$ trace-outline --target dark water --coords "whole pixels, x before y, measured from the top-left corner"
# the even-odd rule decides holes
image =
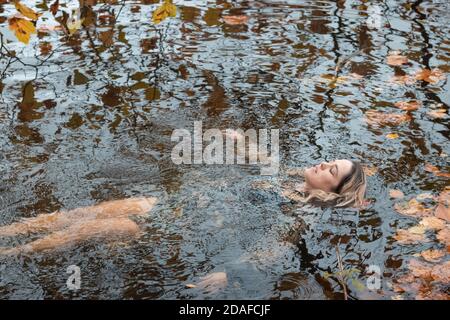
[[[426,112],[443,107],[448,114],[449,83],[446,79],[436,84],[421,82],[412,85],[392,84],[388,79],[423,68],[440,68],[445,74],[450,71],[449,6],[446,1],[372,1],[380,6],[383,17],[380,29],[367,27],[369,5],[368,1],[176,1],[178,17],[154,27],[150,19],[156,1],[126,1],[112,33],[107,8],[119,12],[121,5],[101,7],[96,29],[82,30],[69,39],[60,32],[42,33],[27,46],[9,44],[23,63],[15,61],[2,73],[0,115],[1,180],[0,191],[0,225],[6,225],[21,218],[133,196],[157,196],[160,204],[147,218],[138,220],[145,234],[137,240],[86,244],[63,249],[54,254],[39,254],[3,259],[0,268],[0,297],[5,298],[100,298],[113,299],[236,298],[343,299],[343,289],[334,275],[339,271],[336,250],[338,244],[345,269],[359,271],[357,278],[364,283],[368,265],[378,265],[382,272],[382,288],[374,293],[348,284],[349,295],[354,298],[389,298],[395,295],[388,283],[405,269],[405,258],[418,251],[417,246],[399,246],[392,238],[398,228],[412,226],[412,220],[396,213],[387,190],[400,188],[407,196],[426,192],[439,193],[448,183],[448,179],[423,170],[426,162],[448,171],[448,115],[435,119]],[[374,201],[373,206],[361,211],[308,208],[289,203],[281,196],[279,185],[286,176],[264,177],[250,166],[177,166],[170,160],[172,130],[180,128],[191,129],[195,120],[202,120],[204,128],[280,128],[280,158],[282,167],[300,167],[338,158],[355,158],[378,171],[369,178],[368,197]],[[363,118],[366,110],[400,111],[392,105],[399,100],[421,100],[421,109],[411,112],[412,121],[396,126],[369,127]],[[214,294],[185,287],[212,272],[227,272],[228,285]],[[82,288],[75,292],[66,288],[66,267],[73,264],[81,268]],[[399,50],[411,60],[409,65],[394,68],[385,63],[389,51]],[[247,15],[248,23],[237,25],[223,24],[222,15]],[[0,4],[0,27],[14,11],[12,5]],[[9,247],[35,238],[1,238],[0,246]],[[50,57],[44,53],[49,42],[55,52]],[[385,139],[387,133],[399,133],[399,139]],[[9,58],[1,57],[1,71],[6,68]],[[37,1],[39,9],[51,1]],[[429,242],[420,246],[421,250],[433,246]],[[343,81],[329,80],[336,75]],[[32,6],[34,1],[22,1]]]

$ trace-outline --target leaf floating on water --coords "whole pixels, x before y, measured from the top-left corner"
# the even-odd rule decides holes
[[[446,252],[443,250],[438,250],[430,249],[420,253],[420,254],[424,259],[425,260],[429,262],[436,262],[446,255]]]
[[[439,196],[438,200],[438,204],[435,211],[435,216],[438,218],[443,219],[448,222],[450,222],[450,189],[444,189]]]
[[[426,163],[424,168],[425,170],[425,171],[433,173],[437,176],[444,177],[450,177],[450,173],[443,172],[437,167],[428,163]]]
[[[428,199],[434,199],[435,197],[430,193],[422,193],[417,196],[416,197],[417,200],[422,201]]]
[[[68,19],[67,26],[69,33],[69,35],[72,35],[77,32],[81,28],[83,21],[83,19],[80,19],[75,15]]]
[[[414,198],[407,202],[401,203],[396,203],[394,206],[395,210],[401,214],[409,216],[413,216],[417,217],[430,215],[432,209],[428,208],[426,208],[419,202]]]
[[[441,109],[434,110],[427,112],[428,113],[426,114],[435,119],[441,119],[446,117],[447,116],[447,112],[446,109],[441,108]]]
[[[446,225],[445,221],[436,217],[425,217],[420,221],[420,225],[424,226],[426,229],[430,229],[439,230],[443,229]]]
[[[387,57],[387,64],[393,66],[398,66],[409,63],[408,62],[408,58],[405,56],[400,55],[396,52],[393,52],[392,54]]]
[[[172,0],[164,0],[164,3],[153,12],[153,18],[152,16],[153,23],[158,24],[164,20],[169,17],[176,17],[176,7],[172,2]]]
[[[397,102],[393,105],[398,108],[407,111],[412,111],[416,110],[420,108],[421,104],[419,101],[399,101],[401,102]]]
[[[435,68],[431,70],[429,69],[423,69],[416,72],[414,76],[416,80],[422,80],[432,84],[435,84],[442,80],[445,80],[445,76],[441,70],[437,68]]]
[[[391,139],[395,139],[399,138],[399,135],[396,133],[390,133],[386,135],[386,138]]]
[[[404,193],[400,190],[394,189],[390,189],[389,192],[390,197],[393,198],[402,198],[404,197]]]
[[[32,9],[22,4],[18,1],[17,0],[14,4],[17,10],[24,16],[32,20],[33,21],[37,21],[42,14],[38,13],[37,13]]]
[[[36,29],[33,23],[29,20],[23,18],[13,17],[9,19],[9,26],[10,30],[14,31],[15,34],[18,40],[26,44],[28,44],[30,39],[31,34],[36,34]]]
[[[248,16],[244,15],[238,15],[232,16],[234,15],[230,15],[228,16],[224,16],[223,19],[224,20],[226,24],[233,25],[239,25],[247,23],[248,19],[249,19]]]
[[[434,266],[431,272],[431,276],[433,280],[441,282],[445,284],[446,284],[450,283],[450,261],[447,261],[440,264]]]
[[[436,237],[438,241],[442,243],[447,246],[450,246],[450,227],[448,226],[445,227],[445,228],[439,231]]]
[[[399,229],[394,237],[395,240],[402,244],[411,244],[423,242],[427,242],[428,240],[425,236],[424,234],[414,234],[407,231],[409,230]]]
[[[431,280],[431,274],[433,265],[426,262],[423,262],[417,259],[411,259],[409,263],[408,267],[411,272],[413,276],[425,279],[427,279]]]
[[[376,174],[378,170],[377,168],[373,166],[371,167],[367,166],[363,166],[363,170],[366,175],[368,176],[372,176]]]
[[[400,125],[401,123],[410,121],[412,119],[410,115],[406,114],[385,113],[378,111],[370,110],[365,113],[366,121],[369,125],[389,125],[393,126]]]
[[[424,233],[417,233],[411,232],[411,228],[407,230],[401,229],[399,229],[394,237],[394,239],[403,244],[409,244],[421,242],[428,242],[429,240],[425,235]],[[417,230],[412,230],[415,231]]]
[[[417,225],[419,226],[414,226],[406,230],[412,234],[421,235],[425,233],[427,229],[426,228],[426,227],[422,225]]]
[[[397,84],[410,85],[414,84],[417,80],[413,77],[409,75],[400,75],[402,76],[395,75],[397,76],[393,76],[389,81],[389,82]]]

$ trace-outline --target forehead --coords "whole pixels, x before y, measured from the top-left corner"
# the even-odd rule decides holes
[[[352,162],[348,160],[342,159],[338,160],[335,160],[335,162],[338,167],[339,174],[340,176],[344,176],[351,172]]]

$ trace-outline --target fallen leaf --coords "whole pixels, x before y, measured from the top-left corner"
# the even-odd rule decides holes
[[[415,199],[414,198],[406,202],[400,203],[396,203],[394,206],[395,210],[401,214],[409,216],[415,216],[417,217],[430,215],[432,209],[430,208],[426,208],[419,202]]]
[[[442,243],[447,246],[449,246],[450,244],[450,227],[446,226],[447,227],[439,231],[436,237],[438,241]]]
[[[450,177],[450,173],[443,172],[437,167],[428,163],[426,163],[424,167],[424,169],[425,171],[434,173],[437,176],[446,177]]]
[[[365,113],[366,118],[366,122],[370,125],[389,125],[393,126],[400,125],[401,123],[410,121],[412,119],[410,115],[406,114],[385,113],[378,111],[370,110]]]
[[[424,167],[424,170],[428,172],[433,172],[431,173],[439,172],[439,171],[438,167],[435,166],[428,163],[426,163]]]
[[[397,66],[405,64],[409,63],[408,62],[408,58],[404,56],[397,54],[394,53],[394,54],[389,55],[387,58],[387,64],[393,66]]]
[[[431,275],[434,280],[437,281],[441,282],[445,284],[449,284],[450,282],[450,261],[447,261],[440,264],[434,266],[431,272]]]
[[[33,23],[29,20],[23,18],[13,17],[9,19],[9,27],[15,34],[19,41],[24,42],[22,43],[28,44],[30,39],[31,34],[36,34],[36,29]]]
[[[445,188],[440,194],[438,198],[438,205],[436,206],[436,210],[434,211],[434,215],[438,218],[444,219],[445,221],[450,222],[450,188]]]
[[[153,23],[158,24],[164,20],[169,17],[176,17],[176,7],[172,2],[172,0],[164,0],[164,3],[153,12],[153,16],[152,17]]]
[[[429,229],[440,230],[444,228],[446,224],[445,221],[436,217],[424,217],[420,222],[421,226],[422,225],[427,229]]]
[[[414,233],[410,232],[410,230],[399,229],[394,237],[394,239],[403,244],[410,244],[420,242],[427,242],[429,241],[426,237],[424,233]]]
[[[18,1],[17,0],[14,4],[17,10],[24,16],[32,20],[33,21],[37,21],[41,15],[42,14],[37,13],[32,9],[22,4]]]
[[[446,252],[443,250],[438,250],[430,249],[422,252],[420,254],[426,261],[431,262],[436,262],[446,255]]]
[[[394,104],[394,106],[400,109],[407,111],[412,111],[416,110],[420,108],[421,104],[419,101],[399,101]]]
[[[396,133],[390,133],[386,135],[386,138],[391,139],[396,139],[400,136]]]
[[[416,225],[418,226],[414,226],[406,230],[409,232],[409,233],[419,235],[424,234],[426,231],[427,230],[425,226],[421,225]]]
[[[450,300],[450,295],[445,293],[446,292],[442,292],[442,290],[436,289],[433,288],[432,290],[422,289],[416,296],[416,300]]]
[[[376,174],[378,170],[377,168],[373,166],[371,167],[367,166],[363,166],[363,170],[366,175],[368,176],[372,176]]]
[[[435,68],[431,70],[430,69],[426,69],[418,70],[415,74],[414,76],[416,80],[420,80],[425,81],[429,83],[435,84],[442,80],[446,80],[444,79],[446,78],[441,70],[437,68]]]
[[[56,15],[59,9],[59,0],[56,0],[50,7],[50,12],[54,15]]]
[[[234,15],[236,16],[231,15],[229,16],[224,16],[223,18],[225,22],[226,23],[230,25],[239,25],[247,23],[248,19],[248,16],[244,15]]]
[[[82,23],[83,23],[83,19],[79,19],[77,15],[73,15],[68,21],[67,23],[67,27],[70,35],[72,35],[80,29],[81,29]]]
[[[441,108],[441,109],[434,110],[427,112],[427,116],[428,115],[433,118],[437,119],[441,119],[446,117],[447,115],[447,113],[446,109]]]
[[[404,193],[400,190],[394,189],[390,189],[389,192],[390,197],[393,198],[402,198],[404,197]]]
[[[448,204],[439,203],[436,208],[435,213],[435,217],[442,219],[448,222],[450,222],[450,208]]]
[[[411,259],[409,262],[408,267],[411,272],[412,275],[419,278],[426,279],[430,279],[431,281],[431,274],[433,267],[433,265],[426,262],[419,261],[418,259]]]
[[[393,76],[389,81],[389,82],[397,84],[403,84],[410,85],[414,84],[417,80],[409,75],[401,75],[403,76],[395,75],[397,76]]]
[[[52,46],[50,42],[42,41],[44,42],[40,42],[39,45],[41,55],[49,55],[52,50]]]
[[[434,196],[430,193],[422,193],[417,196],[416,197],[417,200],[423,200],[430,199],[434,199]]]

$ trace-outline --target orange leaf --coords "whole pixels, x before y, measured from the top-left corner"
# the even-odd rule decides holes
[[[442,80],[446,80],[444,79],[446,78],[441,70],[437,68],[435,68],[431,70],[429,69],[424,69],[420,70],[415,73],[415,79],[418,80],[422,80],[430,83],[435,84]]]
[[[437,217],[425,217],[420,221],[420,225],[424,226],[427,229],[441,230],[441,229],[445,228],[446,224],[445,221]]]
[[[27,19],[15,17],[13,17],[9,19],[9,27],[15,34],[19,41],[24,42],[22,43],[28,44],[30,39],[30,35],[36,33],[36,29],[33,23]]]
[[[409,230],[399,229],[394,237],[394,239],[403,244],[410,244],[420,242],[425,242],[429,241],[423,233],[422,234],[418,233],[410,232]]]
[[[448,285],[450,282],[450,261],[447,261],[440,264],[434,266],[431,272],[431,277],[432,275],[433,280],[441,282]]]
[[[223,18],[225,22],[226,23],[230,25],[239,25],[247,23],[248,19],[249,19],[248,16],[244,15],[237,15],[235,16],[232,15],[228,16],[224,16]]]
[[[445,245],[448,246],[450,245],[450,227],[447,226],[447,227],[439,231],[436,237],[438,241],[439,241]]]
[[[378,111],[370,110],[365,113],[366,118],[366,122],[370,125],[389,125],[393,126],[398,125],[404,122],[407,122],[411,120],[411,116],[406,114],[383,113],[383,112]]]
[[[424,251],[420,254],[426,261],[430,262],[434,262],[438,261],[447,254],[446,253],[444,250],[436,250],[430,249],[425,251]]]
[[[393,66],[397,66],[402,65],[408,63],[408,58],[404,56],[396,54],[392,54],[387,57],[387,64]]]
[[[372,176],[376,174],[378,170],[376,167],[363,166],[363,170],[366,175],[368,176]]]
[[[389,194],[391,198],[402,198],[404,197],[404,193],[400,190],[393,189],[389,190]]]
[[[415,199],[414,198],[405,203],[396,203],[394,206],[395,210],[401,214],[409,216],[414,216],[418,217],[422,216],[426,216],[430,215],[432,209],[426,208],[420,203]]]
[[[446,117],[447,113],[446,109],[442,109],[433,110],[426,113],[431,117],[437,119],[441,119]]]
[[[408,101],[410,102],[404,101],[399,101],[401,102],[397,102],[393,105],[398,108],[407,111],[413,111],[419,109],[419,108],[421,105],[421,103],[417,101]]]

